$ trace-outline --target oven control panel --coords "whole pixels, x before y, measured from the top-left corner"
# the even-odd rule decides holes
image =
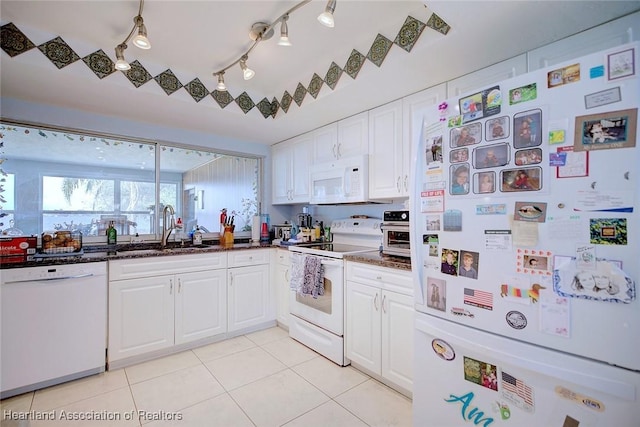
[[[409,223],[409,210],[402,210],[400,211],[385,211],[383,217],[383,222],[398,222],[405,223],[403,222]]]

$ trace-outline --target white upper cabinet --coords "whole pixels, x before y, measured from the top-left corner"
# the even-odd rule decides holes
[[[640,11],[614,21],[591,29],[528,52],[528,62],[529,72],[539,69],[586,55],[638,40],[640,36]]]
[[[312,162],[313,164],[324,163],[337,159],[338,139],[337,123],[332,123],[311,132],[313,141],[312,143],[313,147]]]
[[[372,199],[408,197],[408,188],[404,188],[408,185],[409,163],[409,145],[405,146],[402,136],[402,101],[398,100],[369,111],[369,194]]]
[[[402,130],[403,164],[403,170],[400,181],[401,185],[401,196],[408,197],[409,191],[408,186],[411,164],[412,164],[411,153],[411,147],[417,144],[422,132],[424,110],[446,99],[446,84],[443,83],[413,94],[402,99]]]
[[[311,148],[312,138],[310,134],[305,134],[300,136],[272,146],[272,170],[273,174],[272,189],[272,200],[273,204],[283,204],[306,203],[310,200],[309,183],[309,167],[311,163]]]
[[[312,132],[313,136],[313,163],[315,164],[328,162],[342,158],[366,154],[368,149],[368,112],[363,112],[323,127]]]

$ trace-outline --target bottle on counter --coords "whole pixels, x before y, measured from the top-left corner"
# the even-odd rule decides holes
[[[111,245],[117,243],[117,230],[116,230],[114,225],[114,221],[109,222],[109,226],[106,231],[107,239],[107,244]]]
[[[320,224],[317,220],[314,225],[313,232],[313,239],[311,240],[318,241],[319,241],[322,233],[321,234],[321,229]]]
[[[192,236],[192,244],[195,245],[201,245],[202,243],[202,233],[198,226],[196,225],[193,231]]]

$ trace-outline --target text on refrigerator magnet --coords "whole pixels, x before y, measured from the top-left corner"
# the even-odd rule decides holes
[[[509,311],[505,317],[507,322],[509,326],[517,330],[524,329],[527,325],[527,320],[524,314],[518,311]]]
[[[432,342],[432,347],[435,353],[444,360],[450,361],[455,359],[455,352],[451,346],[445,341],[440,339],[433,339]]]
[[[568,389],[562,386],[556,386],[554,390],[556,394],[566,399],[571,400],[588,408],[595,411],[600,412],[605,412],[605,404],[593,398],[588,397]]]
[[[463,308],[456,307],[452,307],[450,311],[454,316],[464,316],[469,317],[474,319],[475,315],[469,311]]]

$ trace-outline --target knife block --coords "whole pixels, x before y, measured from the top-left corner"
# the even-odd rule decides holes
[[[224,246],[230,246],[234,244],[234,234],[231,226],[225,226],[224,228],[224,232],[221,241],[221,245]]]

